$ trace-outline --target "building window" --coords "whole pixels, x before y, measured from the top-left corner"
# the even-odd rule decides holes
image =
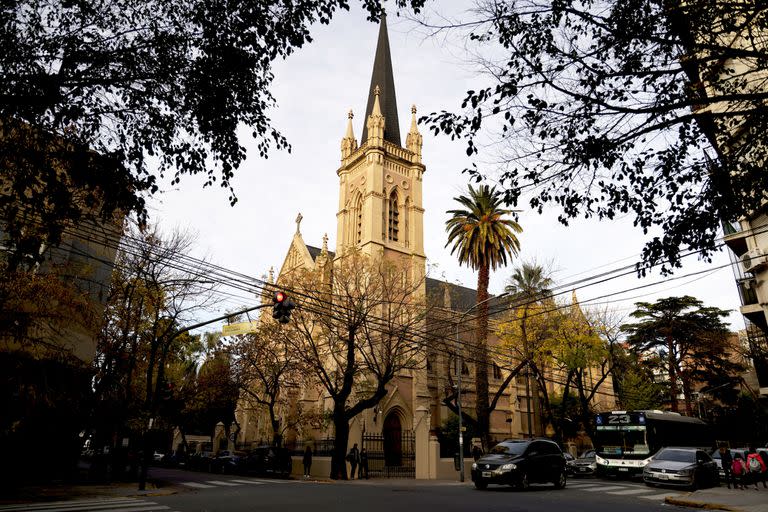
[[[398,232],[399,214],[397,200],[397,193],[393,190],[389,198],[389,206],[388,210],[389,214],[388,223],[388,239],[391,241],[398,241]]]
[[[355,243],[360,244],[362,240],[362,199],[359,195],[356,204],[355,208],[356,226],[356,232]]]
[[[499,366],[498,365],[494,363],[492,367],[492,372],[493,378],[498,380],[502,378],[501,370]]]
[[[469,375],[469,369],[466,363],[462,361],[462,367],[461,371],[462,375]]]

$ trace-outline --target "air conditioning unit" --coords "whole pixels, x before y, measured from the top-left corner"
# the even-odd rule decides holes
[[[758,248],[746,252],[741,258],[742,268],[744,272],[754,272],[768,265],[768,255],[764,254],[762,250]]]

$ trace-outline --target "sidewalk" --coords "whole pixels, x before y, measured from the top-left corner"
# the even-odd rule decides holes
[[[757,491],[752,487],[743,490],[724,487],[717,487],[693,491],[686,496],[670,497],[665,498],[666,504],[712,510],[721,510],[737,512],[768,512],[768,490],[761,485]]]

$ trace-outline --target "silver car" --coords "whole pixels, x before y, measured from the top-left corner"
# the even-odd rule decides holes
[[[657,485],[684,486],[692,489],[719,485],[718,467],[709,454],[700,449],[681,447],[668,447],[660,450],[643,469],[643,481],[650,486]]]

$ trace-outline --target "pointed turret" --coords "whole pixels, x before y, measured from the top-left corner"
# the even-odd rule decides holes
[[[380,91],[379,99],[380,105],[380,111],[386,120],[386,127],[383,139],[401,147],[398,115],[388,35],[386,24],[386,16],[382,16],[380,26],[374,64],[369,89],[369,96],[366,109],[365,122],[361,139],[361,144],[365,143],[369,138],[368,120],[373,111],[375,99],[374,89],[378,87]]]
[[[346,133],[344,137],[341,142],[342,159],[349,157],[357,148],[358,146],[357,142],[354,136],[352,121],[354,116],[351,109],[348,114],[348,121],[347,126]]]
[[[386,129],[386,119],[382,114],[380,103],[380,89],[378,85],[374,87],[373,96],[374,99],[372,109],[370,114],[367,118],[366,125],[369,146],[382,146],[385,139]]]
[[[412,117],[410,130],[406,138],[406,148],[415,154],[415,163],[421,163],[421,155],[423,140],[422,136],[418,130],[416,114],[416,106],[412,105],[411,109]]]

